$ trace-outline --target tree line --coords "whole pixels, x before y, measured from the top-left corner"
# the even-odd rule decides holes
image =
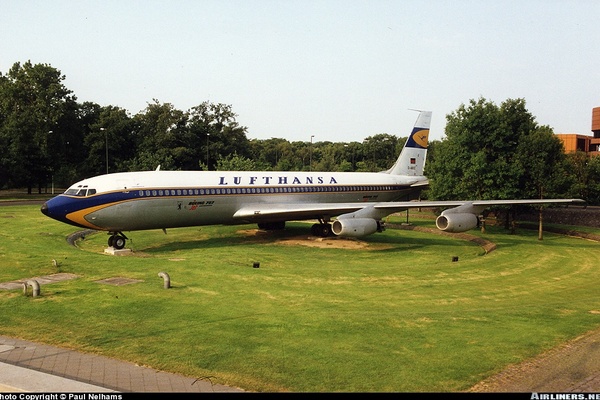
[[[369,136],[361,142],[291,141],[280,138],[261,140],[247,138],[247,128],[239,124],[231,105],[205,101],[186,111],[178,110],[171,104],[152,99],[144,110],[134,115],[117,106],[101,106],[93,102],[78,102],[76,95],[64,85],[65,76],[57,69],[47,64],[15,63],[6,74],[0,73],[0,189],[27,187],[28,192],[46,190],[50,186],[63,188],[84,178],[109,172],[156,169],[159,165],[164,170],[258,170],[383,171],[393,164],[407,138],[384,133]],[[444,140],[430,142],[425,171],[430,180],[430,187],[423,196],[432,199],[468,199],[564,197],[580,197],[592,204],[600,204],[600,157],[591,158],[583,153],[565,154],[562,144],[549,126],[539,125],[528,110],[524,99],[509,99],[499,105],[482,98],[459,105],[457,110],[448,115]]]

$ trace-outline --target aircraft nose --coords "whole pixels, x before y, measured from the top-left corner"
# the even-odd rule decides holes
[[[46,201],[41,207],[41,212],[45,215],[47,216],[48,214],[48,206]]]

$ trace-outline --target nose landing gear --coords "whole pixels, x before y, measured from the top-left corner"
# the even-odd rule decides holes
[[[108,246],[113,248],[117,250],[120,250],[124,248],[126,243],[127,237],[121,232],[109,232],[110,235],[108,239]]]

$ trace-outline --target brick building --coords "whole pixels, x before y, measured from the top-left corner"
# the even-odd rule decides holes
[[[582,151],[590,155],[600,155],[600,106],[592,109],[592,128],[593,136],[572,133],[568,134],[556,134],[562,140],[566,153],[570,153],[578,151]]]

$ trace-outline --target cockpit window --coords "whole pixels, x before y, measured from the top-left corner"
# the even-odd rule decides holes
[[[87,185],[81,186],[83,185],[78,185],[80,186],[70,188],[66,190],[64,194],[68,195],[81,197],[90,196],[96,193],[96,189],[89,189],[88,190]]]

